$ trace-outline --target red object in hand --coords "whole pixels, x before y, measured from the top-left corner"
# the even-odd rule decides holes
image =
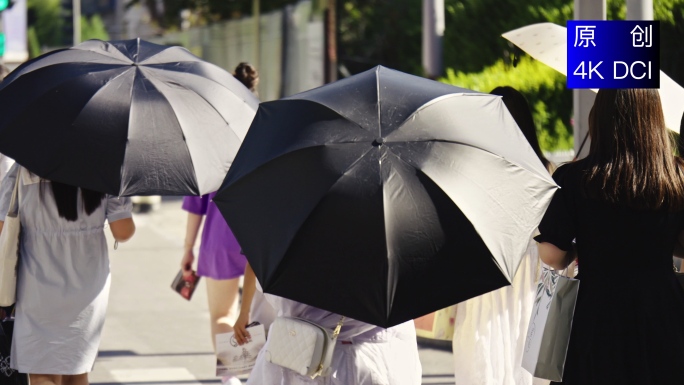
[[[184,299],[190,300],[199,281],[200,276],[197,276],[195,271],[192,271],[190,275],[184,276],[183,271],[181,269],[171,284],[171,288],[180,294]]]

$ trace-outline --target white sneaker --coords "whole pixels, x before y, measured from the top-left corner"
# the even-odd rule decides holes
[[[236,377],[234,376],[229,377],[225,376],[223,378],[222,376],[221,383],[224,385],[242,385],[242,381]]]

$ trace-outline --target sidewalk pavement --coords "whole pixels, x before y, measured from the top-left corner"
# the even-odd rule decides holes
[[[189,302],[183,299],[169,287],[178,271],[185,231],[186,215],[180,208],[180,199],[164,199],[159,209],[149,213],[135,215],[137,233],[130,242],[119,245],[118,251],[112,249],[113,241],[109,235],[112,282],[108,313],[102,337],[98,359],[90,376],[90,384],[99,385],[127,384],[132,385],[177,385],[219,384],[220,380],[215,375],[215,360],[212,350],[205,286],[202,282]],[[420,354],[423,371],[423,384],[435,384],[448,385],[454,384],[452,355],[448,350],[420,347]]]

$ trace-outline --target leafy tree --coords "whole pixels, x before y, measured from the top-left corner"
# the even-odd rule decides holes
[[[238,18],[251,15],[253,8],[253,0],[163,0],[163,7],[159,7],[156,0],[132,0],[126,5],[129,7],[137,4],[141,4],[147,7],[150,12],[152,18],[158,25],[164,29],[174,30],[179,28],[181,21],[181,11],[186,10],[190,10],[193,14],[193,25],[203,25],[221,20]],[[260,0],[260,12],[264,13],[283,8],[287,5],[294,3],[297,0]]]
[[[90,17],[82,16],[81,19],[81,39],[84,41],[92,39],[109,40],[109,35],[106,29],[103,21],[99,15],[95,14]]]
[[[60,0],[28,0],[27,7],[29,22],[29,40],[31,54],[33,58],[40,51],[41,47],[58,47],[63,45],[64,37],[63,32],[64,21]],[[82,40],[95,39],[108,40],[109,36],[107,32],[103,21],[99,15],[96,14],[89,17],[85,16],[81,16],[81,36]]]
[[[338,0],[339,48],[339,61],[348,68],[351,73],[358,73],[380,64],[395,69],[410,73],[422,75],[421,57],[422,11],[421,0]]]
[[[27,9],[30,27],[34,28],[35,33],[35,37],[38,43],[43,46],[60,46],[62,42],[62,21],[60,0],[28,0],[27,5]]]

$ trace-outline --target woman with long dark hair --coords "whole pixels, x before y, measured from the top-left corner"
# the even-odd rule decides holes
[[[108,301],[110,282],[109,260],[104,230],[105,221],[109,222],[110,229],[115,240],[123,243],[133,235],[135,228],[131,215],[131,204],[129,198],[119,198],[81,188],[42,179],[15,164],[0,187],[0,233],[9,208],[12,193],[18,178],[18,209],[21,225],[20,258],[17,279],[17,298],[11,359],[11,367],[23,373],[29,373],[31,385],[86,385],[97,354]]]
[[[668,385],[684,383],[684,373],[679,369],[684,360],[684,293],[673,272],[672,255],[684,227],[684,174],[680,159],[675,157],[665,124],[658,91],[647,89],[603,89],[598,92],[589,121],[591,148],[587,158],[560,167],[553,176],[561,188],[556,193],[540,225],[539,248],[541,259],[553,268],[561,269],[567,266],[573,238],[582,262],[579,276],[580,286],[562,383],[587,385],[602,384]]]

